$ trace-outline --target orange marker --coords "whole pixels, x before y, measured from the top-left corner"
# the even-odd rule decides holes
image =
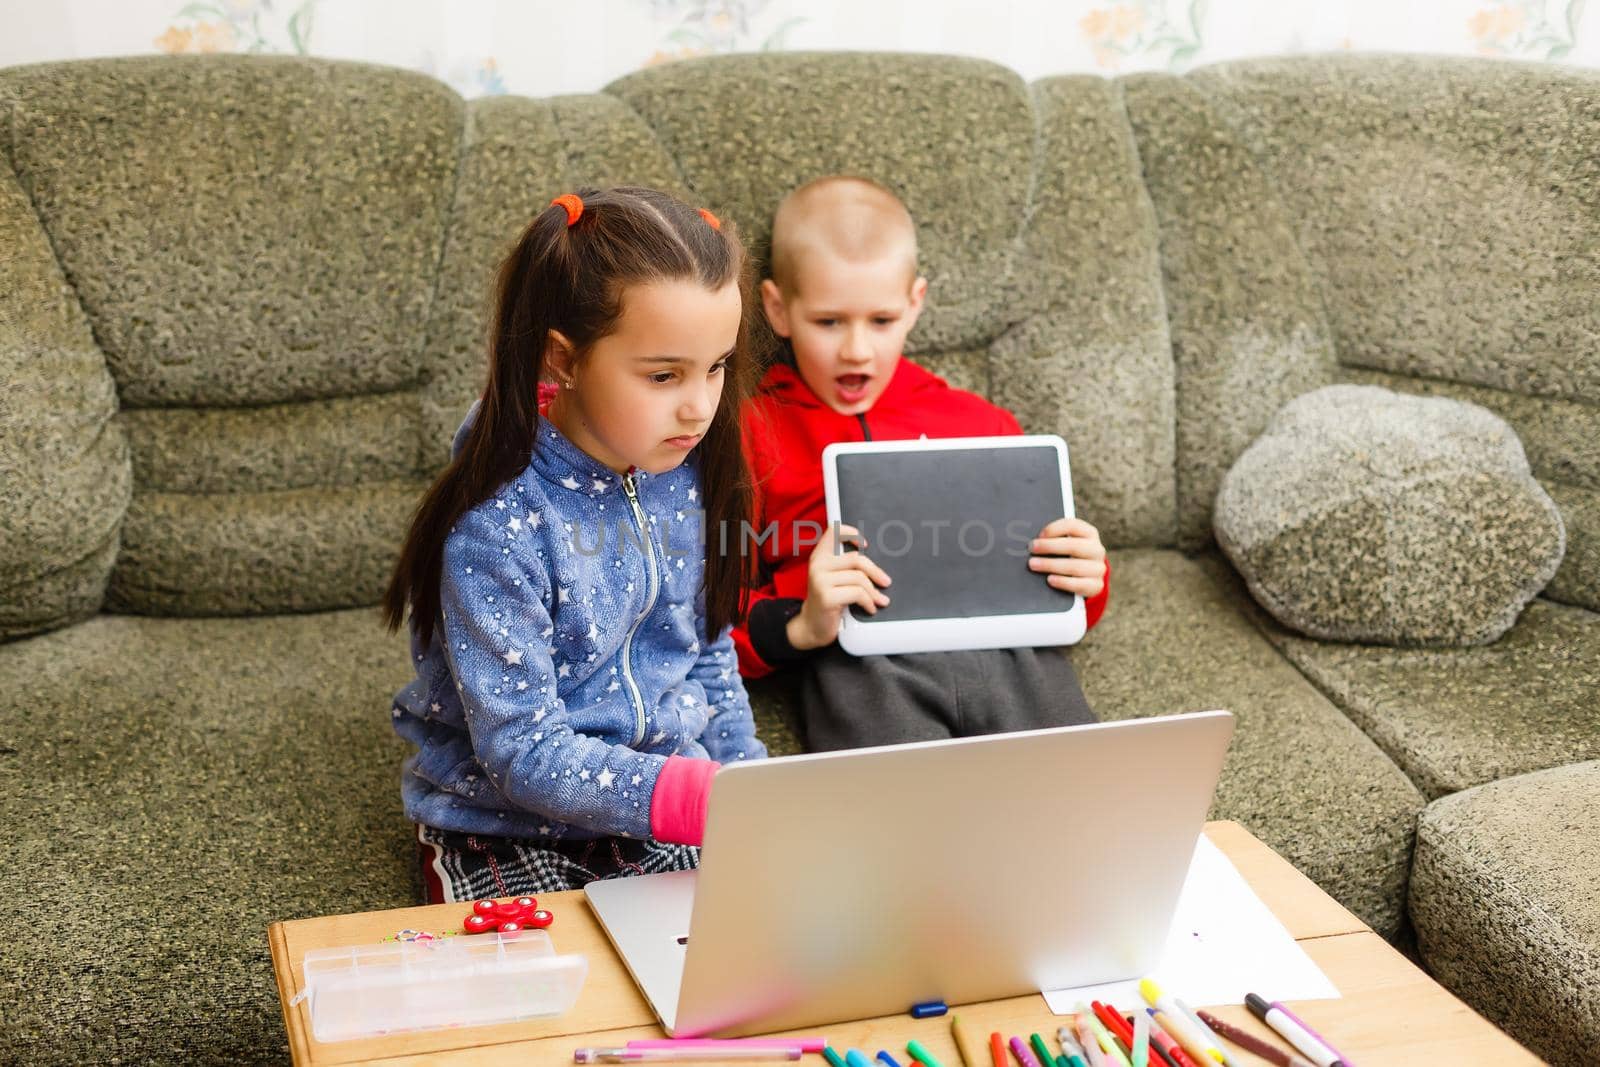
[[[1008,1056],[1002,1036],[999,1032],[992,1032],[990,1036],[990,1048],[992,1060],[992,1067],[1008,1067]]]

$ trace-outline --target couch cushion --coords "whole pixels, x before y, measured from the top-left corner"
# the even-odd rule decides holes
[[[265,933],[270,921],[414,905],[421,891],[413,876],[415,843],[400,806],[398,768],[411,749],[392,733],[389,710],[393,694],[411,678],[405,638],[384,633],[369,610],[248,619],[160,619],[104,615],[65,630],[0,647],[0,825],[7,827],[6,862],[0,865],[0,989],[0,1063],[286,1062],[288,1055]],[[780,749],[784,732],[766,710],[757,728]]]
[[[376,602],[399,542],[394,484],[417,477],[421,437],[419,393],[425,337],[461,133],[462,101],[447,86],[414,73],[356,64],[282,57],[203,56],[113,59],[17,68],[3,73],[15,164],[106,354],[135,441],[133,527],[111,583],[117,610],[167,614],[310,610]],[[261,493],[299,490],[280,510]]]
[[[1217,583],[1202,565],[1171,551],[1127,551],[1114,554],[1113,590],[1107,614],[1071,654],[1090,703],[1103,720],[1221,708],[1237,715],[1237,725],[1211,817],[1237,819],[1380,933],[1393,937],[1400,925],[1416,815],[1424,799],[1387,757],[1263,639],[1240,608],[1244,590]]]
[[[1228,471],[1219,490],[1214,519],[1218,543],[1245,578],[1256,601],[1288,628],[1327,640],[1418,646],[1479,645],[1499,638],[1556,571],[1564,550],[1564,529],[1556,505],[1532,477],[1520,443],[1505,422],[1483,408],[1453,400],[1406,396],[1373,386],[1336,385],[1302,395],[1286,405]]]
[[[1485,407],[1510,423],[1523,444],[1531,470],[1547,490],[1561,512],[1567,535],[1567,549],[1559,570],[1544,591],[1546,597],[1600,611],[1600,402],[1531,396],[1496,389],[1346,367],[1339,376],[1356,384],[1371,384],[1418,395],[1451,397]]]
[[[1600,184],[1600,78],[1589,70],[1540,64],[1417,55],[1332,55],[1243,60],[1202,68],[1185,77],[1227,109],[1265,166],[1321,290],[1341,363],[1554,398],[1591,401],[1600,394],[1600,303],[1592,299],[1600,280],[1600,213],[1595,212],[1594,191]]]
[[[1009,281],[1009,310],[1027,316],[993,341],[990,398],[1014,412],[1028,432],[1060,434],[1070,446],[1075,507],[1114,545],[1167,546],[1175,540],[1173,364],[1161,288],[1155,224],[1117,84],[1096,76],[1046,78],[1031,86],[1039,130],[1032,199]],[[948,295],[937,291],[929,299],[936,303]]]
[[[1295,239],[1294,224],[1269,172],[1234,121],[1230,107],[1194,81],[1165,74],[1142,74],[1122,79],[1122,89],[1158,225],[1160,256],[1176,380],[1176,482],[1179,544],[1194,548],[1211,541],[1213,501],[1224,473],[1284,403],[1301,393],[1328,383],[1335,365],[1333,339],[1316,278]]]
[[[1503,777],[1600,756],[1600,616],[1587,610],[1540,599],[1529,605],[1515,627],[1493,645],[1451,649],[1405,649],[1326,643],[1290,634],[1261,613],[1259,623],[1284,654],[1389,754],[1428,797],[1434,798]]]
[[[297,489],[255,493],[197,494],[146,492],[136,494],[123,525],[121,554],[107,591],[106,605],[111,610],[145,614],[190,615],[240,615],[322,610],[377,604],[388,584],[398,551],[425,484],[410,480],[345,487]]]
[[[132,58],[21,67],[8,71],[14,161],[100,341],[126,406],[245,405],[388,391],[418,379],[422,341],[460,133],[461,101],[446,85],[421,75],[357,64],[284,57],[194,56]]]
[[[0,820],[7,828],[8,861],[0,867],[1,985],[9,991],[0,1033],[0,1062],[251,1062],[288,1059],[264,930],[269,921],[414,903],[413,843],[401,811],[396,772],[406,749],[389,728],[389,700],[409,674],[406,642],[383,633],[369,610],[260,619],[170,620],[103,615],[69,629],[0,647]]]
[[[1430,971],[1447,987],[1530,1048],[1558,1064],[1590,1063],[1600,1040],[1600,891],[1596,890],[1595,872],[1600,869],[1600,762],[1587,762],[1510,778],[1452,795],[1431,804],[1420,819],[1409,901],[1420,952]]]
[[[66,283],[47,238],[9,166],[0,161],[0,383],[0,563],[0,640],[69,624],[98,611],[115,556],[132,485],[126,440],[116,418],[116,389],[77,300]]]

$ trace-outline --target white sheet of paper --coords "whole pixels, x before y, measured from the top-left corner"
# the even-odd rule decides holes
[[[1341,994],[1258,897],[1222,852],[1204,835],[1200,838],[1178,903],[1169,939],[1160,962],[1147,977],[1192,1006],[1244,1003],[1245,993],[1254,991],[1272,1000],[1337,999]],[[1070,1014],[1078,1003],[1099,999],[1130,1011],[1144,1006],[1137,978],[1043,993],[1054,1014]]]

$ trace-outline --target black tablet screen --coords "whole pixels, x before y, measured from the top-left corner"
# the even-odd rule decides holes
[[[916,451],[842,454],[836,460],[841,522],[858,528],[869,542],[865,553],[891,576],[890,605],[871,616],[853,607],[854,617],[865,623],[1067,611],[1074,604],[1073,594],[1051,589],[1043,576],[1027,568],[1028,544],[1048,523],[1065,515],[1058,451],[1044,445],[981,449],[920,449]]]

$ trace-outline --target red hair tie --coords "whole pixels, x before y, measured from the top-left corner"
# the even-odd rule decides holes
[[[720,231],[721,227],[720,220],[711,212],[705,208],[701,208],[697,210],[700,215],[712,228]]]
[[[571,227],[581,216],[584,207],[583,202],[579,196],[570,193],[555,197],[551,202],[552,207],[558,205],[564,208],[567,216],[567,226]]]

